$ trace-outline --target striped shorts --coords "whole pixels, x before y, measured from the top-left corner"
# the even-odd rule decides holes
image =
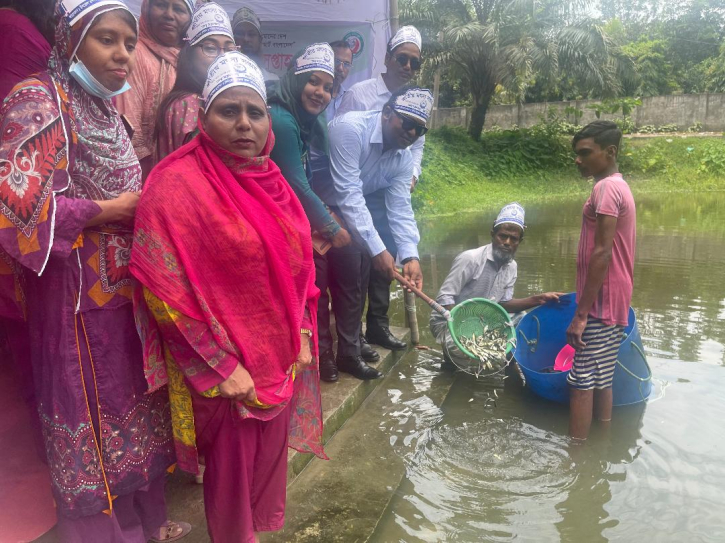
[[[586,345],[582,351],[576,352],[572,367],[567,378],[568,385],[581,390],[603,389],[611,387],[618,353],[623,337],[623,325],[606,325],[602,321],[589,317],[587,324],[582,336],[582,340]]]

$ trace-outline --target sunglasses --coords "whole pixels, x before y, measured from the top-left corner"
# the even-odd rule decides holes
[[[204,43],[199,46],[203,54],[208,57],[215,58],[221,54],[239,50],[240,48],[237,46],[230,46],[226,48],[221,48],[214,44]]]
[[[420,137],[426,134],[429,129],[425,126],[420,124],[412,120],[395,110],[392,111],[400,118],[402,122],[402,126],[403,130],[407,132],[411,130],[415,130],[416,136]]]
[[[402,67],[409,65],[412,71],[416,71],[420,70],[421,66],[421,60],[415,57],[410,57],[403,53],[396,55],[395,59],[398,64]]]

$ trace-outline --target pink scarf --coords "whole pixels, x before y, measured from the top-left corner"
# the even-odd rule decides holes
[[[159,298],[182,314],[207,323],[218,345],[242,364],[252,376],[259,400],[266,405],[281,405],[291,398],[294,387],[288,373],[299,352],[301,323],[305,309],[309,309],[313,324],[319,291],[316,287],[309,222],[299,201],[269,156],[274,143],[272,130],[261,156],[250,159],[241,158],[222,149],[210,139],[199,123],[200,136],[167,157],[154,169],[146,182],[135,220],[135,236],[130,267],[134,275]],[[158,386],[163,383],[164,377],[154,376],[148,380]]]
[[[176,68],[182,41],[176,46],[171,47],[160,44],[153,36],[150,30],[148,20],[150,17],[150,0],[143,0],[141,11],[141,15],[139,20],[140,32],[139,40],[156,56],[166,61]],[[185,33],[186,28],[182,33],[182,38]]]

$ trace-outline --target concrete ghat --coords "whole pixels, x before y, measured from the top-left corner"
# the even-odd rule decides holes
[[[262,534],[261,543],[363,542],[368,540],[404,476],[406,467],[404,457],[416,450],[419,441],[427,438],[429,431],[442,417],[441,406],[454,379],[453,373],[440,373],[437,362],[423,359],[415,352],[406,356],[385,381],[385,385],[373,393],[359,411],[337,433],[326,448],[330,461],[314,459],[288,489],[285,530],[277,533]]]
[[[321,383],[324,423],[324,439],[326,444],[343,425],[361,406],[367,397],[385,380],[361,381],[341,372],[339,381],[335,383]],[[202,485],[195,484],[193,477],[178,470],[169,479],[166,492],[169,518],[189,522],[193,527],[192,532],[183,539],[183,543],[205,543],[209,541],[204,513]],[[290,450],[289,459],[288,481],[290,485],[315,456]],[[376,346],[381,356],[381,361],[372,365],[386,374],[408,351],[391,352]],[[407,341],[410,333],[406,328],[391,327],[391,331],[400,339]],[[290,486],[290,492],[295,487],[303,494],[307,493],[306,485],[315,486],[314,482],[302,482]],[[287,513],[288,524],[297,515],[296,508],[294,513]],[[317,459],[312,463],[333,464]],[[274,541],[289,541],[283,537]],[[293,501],[289,500],[291,506]]]
[[[383,380],[362,381],[340,371],[340,378],[338,382],[332,383],[321,382],[322,404],[324,421],[323,426],[323,439],[326,444],[342,426],[360,407],[364,401]],[[410,344],[405,351],[393,352],[378,346],[374,346],[381,356],[380,362],[369,364],[385,374],[410,350]],[[308,454],[302,454],[290,449],[288,473],[288,485],[292,482],[315,456]],[[391,332],[399,339],[408,342],[410,334],[408,329],[396,327],[391,327]]]

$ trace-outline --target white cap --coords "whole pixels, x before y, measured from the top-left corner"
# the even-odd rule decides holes
[[[206,112],[215,98],[221,93],[229,88],[241,86],[253,89],[260,95],[265,103],[267,99],[266,94],[264,78],[260,69],[249,57],[237,51],[232,51],[219,56],[209,68],[202,94],[205,104]]]
[[[401,95],[397,97],[393,105],[393,109],[406,116],[414,118],[425,125],[429,119],[433,106],[433,96],[430,90],[422,88],[411,88]]]
[[[295,66],[295,75],[312,71],[323,71],[329,74],[333,77],[335,76],[334,63],[334,52],[328,43],[315,43],[305,48],[304,52],[297,58]]]
[[[190,45],[195,45],[208,36],[213,35],[223,35],[229,37],[233,42],[234,38],[229,18],[225,10],[220,6],[212,1],[199,6],[192,16],[191,23],[186,33],[186,37]]]
[[[503,207],[494,223],[494,228],[502,224],[510,223],[519,226],[522,230],[526,228],[525,223],[525,210],[519,203],[513,202]]]
[[[62,15],[68,20],[71,27],[81,18],[91,11],[103,6],[107,6],[111,9],[116,8],[123,8],[130,12],[125,3],[120,0],[62,0],[61,5]]]
[[[411,43],[415,45],[422,51],[422,38],[420,32],[413,26],[408,25],[400,28],[392,38],[390,44],[390,51],[405,43]]]
[[[232,25],[235,30],[239,24],[248,23],[255,27],[261,35],[261,23],[259,18],[256,14],[251,8],[245,7],[241,7],[234,13]]]

